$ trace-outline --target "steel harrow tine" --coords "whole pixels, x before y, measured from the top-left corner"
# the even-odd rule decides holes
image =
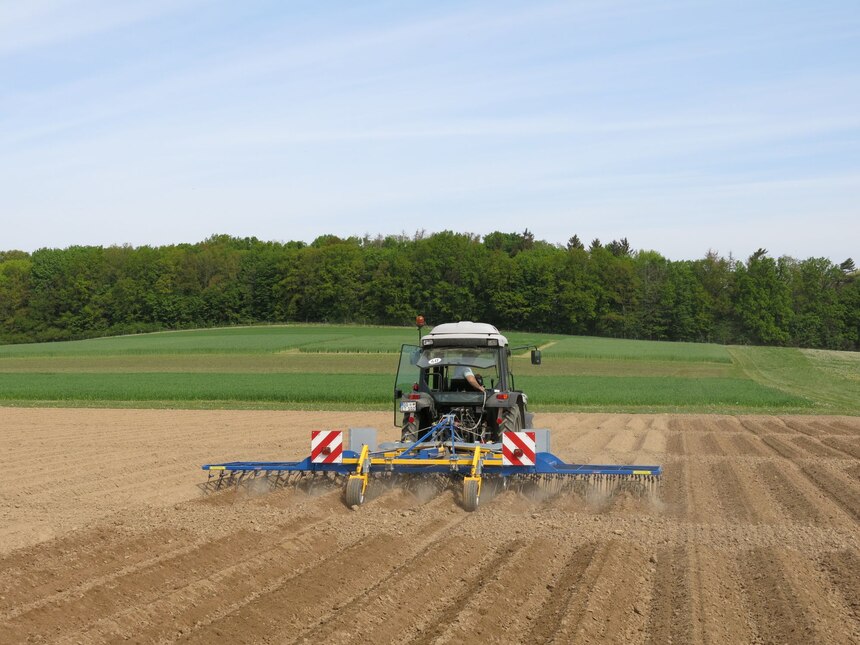
[[[640,475],[588,473],[562,473],[540,474],[531,473],[520,475],[512,475],[505,477],[504,487],[515,492],[540,499],[552,498],[565,493],[575,494],[585,498],[588,502],[601,504],[622,492],[629,494],[636,499],[657,500],[660,478],[652,475]]]

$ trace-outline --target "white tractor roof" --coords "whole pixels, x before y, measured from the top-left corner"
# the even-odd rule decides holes
[[[507,338],[501,334],[495,326],[485,323],[478,323],[470,321],[461,321],[454,323],[446,323],[435,326],[432,330],[426,337],[431,338],[444,338],[450,340],[457,338],[472,339],[487,339],[492,338],[498,340],[499,346],[508,346]]]

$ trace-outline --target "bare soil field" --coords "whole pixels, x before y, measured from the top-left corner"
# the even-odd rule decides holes
[[[0,417],[0,643],[182,642],[363,643],[529,642],[534,643],[860,643],[860,417],[538,414],[536,424],[553,429],[552,451],[569,461],[664,464],[660,501],[637,500],[624,493],[598,503],[562,492],[538,500],[510,490],[486,500],[475,514],[461,510],[454,491],[386,489],[356,511],[345,508],[338,489],[201,492],[203,463],[237,459],[293,459],[308,454],[310,429],[374,425],[394,439],[390,413],[42,409],[5,408]]]

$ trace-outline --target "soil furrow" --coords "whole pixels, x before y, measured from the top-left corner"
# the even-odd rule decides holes
[[[735,434],[727,439],[731,447],[727,452],[734,455],[753,456],[764,456],[765,453],[761,446],[761,441],[757,439],[753,440],[747,436]]]
[[[353,516],[345,510],[332,516],[323,505],[317,514],[294,517],[288,523],[273,527],[275,531],[268,530],[266,548],[250,554],[227,567],[206,572],[199,578],[193,578],[185,584],[160,594],[150,602],[141,604],[94,625],[89,634],[99,634],[99,639],[145,635],[141,642],[151,642],[175,633],[189,633],[196,624],[206,622],[228,603],[243,604],[260,592],[261,588],[275,580],[283,581],[285,568],[288,572],[292,561],[292,571],[286,575],[291,576],[309,566],[315,560],[337,550],[332,542],[333,537],[347,533],[340,524],[353,522]],[[335,501],[335,508],[340,509],[340,491],[311,501],[323,504]],[[171,614],[172,620],[166,623],[152,621],[153,616]],[[253,502],[263,503],[273,498],[281,499],[283,495],[268,495]],[[135,626],[148,625],[144,630]]]
[[[662,429],[652,428],[648,430],[641,448],[645,453],[656,454],[667,452],[667,439],[666,434]]]
[[[163,590],[179,587],[184,579],[195,575],[199,571],[227,566],[234,561],[243,544],[252,549],[257,547],[262,538],[257,534],[247,531],[240,531],[233,535],[204,544],[193,550],[143,568],[123,577],[118,586],[109,582],[91,587],[78,597],[61,599],[25,612],[6,621],[4,632],[0,632],[0,642],[21,642],[29,637],[52,635],[56,637],[64,632],[81,630],[102,617],[115,613],[132,604],[140,604]]]
[[[645,630],[646,620],[644,610],[650,587],[647,577],[647,560],[641,550],[632,542],[613,539],[606,543],[602,555],[598,553],[599,566],[589,567],[586,571],[580,593],[574,599],[571,613],[563,619],[550,642],[561,643],[587,643],[614,640],[620,642],[630,642]]]
[[[829,434],[840,435],[849,435],[860,436],[860,423],[857,418],[829,418],[826,422],[830,430]],[[834,427],[837,431],[833,431]]]
[[[229,624],[231,615],[239,613],[256,602],[262,602],[274,591],[289,586],[291,580],[312,574],[315,569],[327,566],[326,562],[332,558],[341,558],[344,551],[351,551],[363,538],[352,544],[339,543],[336,536],[341,530],[330,524],[328,528],[318,526],[312,531],[306,531],[303,539],[289,538],[239,567],[230,567],[189,583],[186,587],[161,599],[149,606],[130,613],[120,624],[124,629],[118,634],[112,630],[107,634],[112,637],[133,634],[144,642],[154,642],[180,633],[196,639],[195,630],[206,631],[213,624]],[[171,622],[163,624],[152,621],[152,616],[163,615],[170,612]],[[435,529],[436,523],[430,523],[423,528]],[[147,625],[145,629],[134,629],[140,623]],[[339,584],[338,580],[328,581],[332,584]],[[100,638],[105,636],[103,629]]]
[[[708,433],[697,437],[697,443],[698,443],[692,451],[694,454],[722,456],[725,455],[725,451],[721,447],[713,434]]]
[[[101,575],[115,568],[121,568],[152,556],[154,552],[143,549],[168,550],[171,542],[179,537],[179,531],[174,529],[161,529],[142,535],[130,535],[119,530],[111,531],[100,527],[78,531],[55,540],[49,544],[22,549],[0,559],[0,595],[4,599],[0,604],[0,611],[26,598],[32,600],[43,595],[47,587],[67,586],[79,577],[83,579]],[[58,570],[63,574],[61,582],[57,582]]]
[[[640,439],[644,439],[644,433],[640,438],[640,433],[629,428],[622,428],[614,432],[611,436],[611,438],[604,448],[607,451],[611,453],[627,453],[635,450],[636,446]]]
[[[812,566],[811,562],[791,551],[778,549],[753,549],[742,556],[742,572],[747,588],[745,600],[749,606],[759,641],[766,643],[798,643],[851,642],[854,626],[839,617],[844,614],[844,608],[838,606],[842,598],[835,597],[826,578]]]
[[[856,482],[844,481],[820,465],[816,464],[808,464],[801,467],[804,474],[815,484],[856,520],[860,520],[860,491]]]
[[[689,514],[689,490],[687,486],[688,482],[688,464],[682,461],[665,465],[660,485],[660,496],[667,509],[667,513],[675,517],[686,518]]]
[[[768,433],[768,432],[760,420],[738,417],[738,423],[743,430],[752,434],[758,437]]]
[[[825,437],[821,439],[822,443],[838,451],[856,459],[860,459],[860,441],[854,440],[847,438]]]
[[[415,616],[423,613],[424,606],[438,594],[439,590],[448,587],[452,579],[466,579],[477,573],[484,559],[488,556],[485,545],[481,541],[465,537],[457,540],[456,559],[449,556],[451,540],[447,534],[426,545],[420,551],[401,563],[390,576],[377,580],[371,587],[359,590],[353,598],[338,607],[331,613],[321,617],[318,623],[289,638],[295,642],[395,642],[404,631],[413,627]],[[375,616],[377,621],[356,633],[355,626],[362,624],[368,614]]]
[[[711,465],[711,471],[712,484],[717,494],[722,512],[726,517],[753,523],[759,519],[759,514],[749,494],[741,483],[737,473],[737,469],[730,463],[723,462]]]
[[[690,556],[686,576],[692,580],[692,612],[691,619],[694,643],[746,643],[753,642],[753,634],[750,621],[746,620],[743,611],[743,587],[737,568],[737,562],[734,554],[728,554],[722,549],[716,549],[693,542],[690,547]]]
[[[822,555],[821,565],[832,584],[839,590],[854,622],[855,636],[860,637],[860,555],[856,550],[844,549]]]
[[[377,532],[361,538],[357,542],[345,547],[332,543],[325,548],[327,555],[310,567],[296,570],[295,564],[286,560],[282,569],[273,562],[275,569],[262,579],[243,587],[231,603],[229,597],[217,613],[194,625],[193,630],[183,637],[183,641],[199,643],[225,639],[242,642],[249,625],[272,641],[282,642],[308,622],[316,623],[370,582],[390,572],[396,563],[393,553],[398,536],[393,533]],[[427,523],[426,528],[437,531],[440,527],[439,523]]]
[[[754,549],[742,557],[742,573],[747,586],[746,601],[750,606],[757,633],[762,642],[771,643],[784,643],[817,642],[811,618],[802,606],[785,576],[782,564],[778,561],[773,551],[768,549]]]
[[[573,555],[566,573],[570,582],[568,586],[570,593],[564,593],[563,604],[559,604],[554,615],[546,617],[548,622],[545,626],[535,625],[539,630],[534,639],[525,642],[566,643],[573,642],[580,626],[589,617],[587,610],[589,597],[594,591],[594,587],[616,548],[610,543],[594,545],[587,545],[584,550],[577,550]]]
[[[35,494],[56,494],[66,498],[113,497],[125,490],[139,491],[142,485],[151,482],[151,488],[156,489],[164,485],[165,475],[172,475],[178,479],[187,480],[189,475],[185,466],[178,464],[157,465],[152,464],[144,468],[137,468],[137,476],[128,471],[111,474],[106,474],[98,471],[91,473],[87,480],[82,481],[79,474],[71,475],[67,477],[56,477],[44,482],[20,488],[14,492],[21,498],[31,497]]]
[[[67,557],[58,562],[44,559],[54,553],[55,544],[51,544],[45,549],[35,549],[34,560],[37,566],[32,569],[26,566],[28,561],[27,556],[15,558],[24,565],[11,572],[5,572],[2,579],[5,587],[0,591],[2,616],[4,620],[8,620],[27,611],[31,611],[50,602],[60,602],[64,596],[138,567],[146,566],[162,559],[178,555],[192,546],[188,536],[181,538],[176,531],[161,530],[142,535],[122,538],[113,541],[99,540],[104,548],[84,553],[72,546]]]
[[[677,433],[670,434],[667,441],[666,452],[673,455],[682,455],[686,454],[686,450],[682,434],[675,432]]]
[[[575,595],[581,591],[582,581],[586,571],[595,557],[598,547],[598,543],[593,542],[576,546],[566,561],[562,569],[555,579],[546,583],[550,593],[539,612],[532,620],[532,626],[527,635],[521,642],[542,643],[549,642],[560,629]]]
[[[793,460],[801,456],[801,452],[795,447],[789,444],[787,440],[768,435],[762,437],[762,441],[776,453],[782,457]]]
[[[801,434],[812,437],[817,437],[827,433],[826,432],[817,427],[812,419],[802,421],[794,420],[796,419],[782,418],[783,421],[787,427]]]
[[[782,419],[775,417],[744,417],[739,419],[741,426],[754,434],[761,436],[776,434],[796,434],[796,431],[788,427]]]
[[[504,544],[490,557],[483,560],[476,573],[463,587],[449,596],[444,596],[441,602],[437,602],[436,606],[427,611],[428,615],[426,624],[421,627],[419,633],[406,641],[417,645],[422,645],[432,643],[444,634],[450,620],[459,613],[461,607],[480,590],[483,585],[497,576],[497,570],[504,569],[511,560],[519,555],[526,545],[522,539],[517,539]]]
[[[658,645],[669,643],[693,643],[693,600],[688,577],[688,555],[686,546],[678,545],[658,548],[656,555],[651,557],[655,564],[655,569],[651,594],[651,600],[646,631],[646,642]]]
[[[843,457],[841,451],[835,450],[824,445],[817,440],[807,437],[794,437],[793,442],[802,450],[811,455],[821,457]]]
[[[561,559],[556,555],[560,549],[557,543],[538,538],[532,540],[513,557],[497,568],[492,578],[486,581],[459,609],[457,614],[437,641],[441,643],[462,643],[472,640],[506,642],[528,642],[525,634],[534,624],[535,616],[552,593],[553,574]],[[529,593],[510,593],[526,580],[531,588]],[[498,633],[498,625],[505,625],[503,639]],[[547,581],[544,586],[537,581]]]
[[[186,586],[180,582],[204,569],[217,571],[221,568],[251,563],[257,558],[281,547],[284,542],[292,543],[315,530],[315,525],[325,520],[303,515],[277,527],[277,532],[264,534],[243,529],[202,543],[194,543],[187,539],[174,541],[162,535],[153,540],[145,536],[132,538],[125,546],[125,553],[141,552],[147,557],[137,562],[130,560],[100,574],[98,568],[80,571],[78,578],[71,578],[59,592],[19,607],[9,624],[40,622],[54,624],[53,616],[67,612],[69,606],[73,606],[78,630],[108,615],[114,617],[128,613],[126,599],[135,598],[135,607],[144,607],[174,590]],[[282,538],[283,533],[290,537]]]
[[[718,431],[725,433],[726,432],[738,432],[742,431],[742,426],[738,417],[714,417],[714,423]]]
[[[771,463],[764,463],[758,468],[758,473],[767,487],[768,491],[791,519],[797,522],[816,522],[821,516],[818,505],[809,499],[789,476],[785,467]],[[791,471],[796,472],[791,465]]]

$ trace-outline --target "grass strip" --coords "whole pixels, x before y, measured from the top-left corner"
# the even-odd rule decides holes
[[[334,374],[330,375],[277,373],[262,374],[244,373],[92,373],[4,373],[0,374],[0,401],[133,401],[166,402],[178,401],[265,402],[299,404],[385,405],[392,401],[393,380],[390,375]],[[729,378],[627,377],[595,376],[524,376],[517,379],[517,385],[527,392],[532,405],[605,406],[724,406],[750,408],[811,407],[812,402],[748,380]]]
[[[793,348],[753,347],[734,346],[729,348],[731,353],[742,372],[757,383],[816,401],[822,412],[846,412],[850,414],[860,414],[860,390],[858,386],[860,371],[860,361],[851,360],[854,354],[838,352],[810,352]],[[841,358],[839,372],[833,368],[834,356]]]

